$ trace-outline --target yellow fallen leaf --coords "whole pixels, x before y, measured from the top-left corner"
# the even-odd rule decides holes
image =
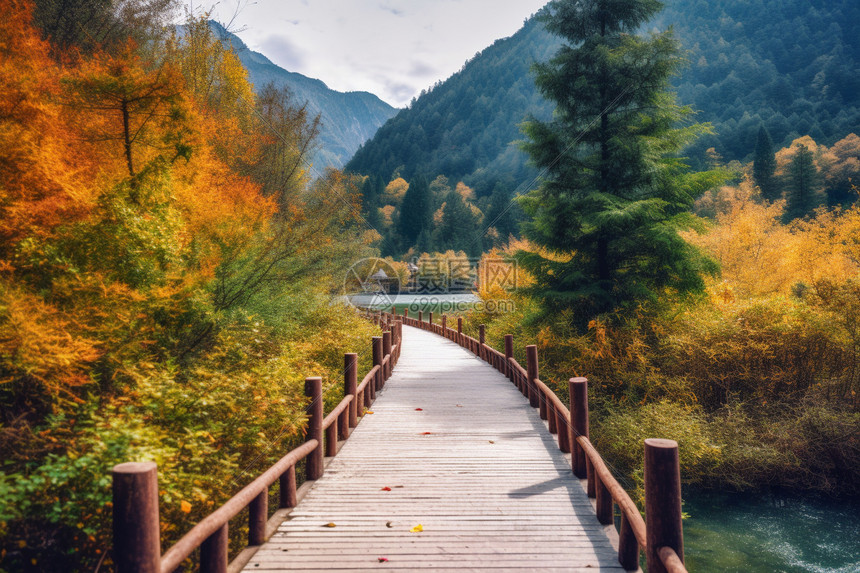
[[[369,410],[368,410],[364,412],[367,416],[367,414],[372,414],[370,415],[374,414],[374,412]]]
[[[330,522],[326,524],[325,523],[324,527],[332,528],[336,527],[336,524],[332,522]]]
[[[188,501],[182,500],[180,504],[181,511],[185,513],[189,513],[191,510],[191,505]]]
[[[410,532],[414,532],[412,533],[418,532],[422,532],[423,530],[423,526],[420,524],[417,525],[410,529]]]

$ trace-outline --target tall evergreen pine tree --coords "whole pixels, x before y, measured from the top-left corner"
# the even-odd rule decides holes
[[[784,217],[785,222],[804,217],[812,212],[820,203],[821,176],[814,161],[812,152],[805,145],[798,145],[797,151],[790,164],[786,178],[786,209]]]
[[[759,187],[762,197],[770,201],[774,201],[781,198],[781,188],[778,179],[775,175],[776,167],[776,161],[773,142],[767,129],[762,125],[759,129],[755,151],[753,166],[753,176],[755,184]]]
[[[428,183],[425,178],[419,176],[414,178],[404,196],[400,209],[397,229],[406,247],[415,245],[418,237],[424,229],[428,229],[432,226],[431,209],[431,195]]]
[[[676,127],[691,111],[676,104],[669,90],[669,80],[681,64],[677,42],[669,32],[641,37],[636,32],[663,7],[657,0],[555,0],[540,15],[549,31],[564,38],[565,44],[548,63],[535,65],[536,84],[545,97],[556,104],[553,120],[544,122],[531,118],[523,127],[528,139],[523,145],[535,165],[543,170],[543,183],[522,199],[523,209],[532,218],[524,224],[524,232],[531,241],[558,257],[523,252],[518,255],[521,264],[537,278],[533,292],[551,309],[574,308],[583,325],[595,314],[656,297],[667,289],[682,293],[703,290],[702,271],[713,270],[713,265],[677,234],[690,220],[687,214],[696,194],[721,180],[721,173],[688,174],[686,165],[674,155],[709,126]]]

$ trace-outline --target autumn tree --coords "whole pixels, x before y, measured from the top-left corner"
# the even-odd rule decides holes
[[[836,143],[822,154],[820,158],[828,206],[847,206],[857,201],[857,187],[860,182],[860,137],[852,133]]]
[[[316,148],[321,125],[319,115],[311,116],[307,109],[307,103],[298,105],[290,89],[269,84],[261,89],[256,98],[255,127],[253,132],[258,134],[256,154],[240,169],[253,177],[260,185],[264,195],[275,197],[283,212],[299,201],[297,196],[307,183],[309,175],[309,156]]]
[[[776,161],[773,142],[769,133],[766,128],[762,125],[759,130],[757,140],[753,165],[753,176],[755,184],[759,187],[762,197],[770,201],[775,201],[781,197],[781,191],[778,178],[775,176],[776,168]]]
[[[77,115],[90,141],[107,143],[120,142],[128,174],[132,178],[139,172],[140,166],[156,155],[166,154],[170,161],[189,156],[191,152],[185,122],[187,118],[180,93],[181,84],[174,68],[165,62],[146,62],[136,53],[134,44],[130,43],[117,55],[101,53],[86,62],[76,74],[67,80],[69,95],[68,104],[73,113]]]
[[[677,128],[690,114],[690,109],[678,106],[669,90],[669,80],[682,63],[678,45],[671,32],[641,36],[636,32],[663,7],[657,0],[559,0],[549,3],[542,16],[547,29],[567,42],[548,63],[534,65],[536,86],[556,107],[552,121],[528,120],[524,129],[527,139],[523,146],[543,175],[543,183],[521,200],[529,219],[524,225],[525,235],[537,245],[555,253],[569,254],[563,261],[549,259],[532,252],[522,252],[520,262],[537,279],[533,292],[550,308],[578,307],[580,321],[620,306],[654,298],[667,289],[682,294],[703,289],[702,273],[712,268],[677,232],[687,221],[686,212],[697,194],[715,182],[715,174],[688,175],[684,164],[675,156],[682,146],[707,129],[701,125]]]

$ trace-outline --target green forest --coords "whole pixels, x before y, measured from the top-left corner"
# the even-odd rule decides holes
[[[671,82],[680,103],[696,111],[695,121],[711,123],[714,131],[689,144],[684,151],[694,169],[702,170],[710,166],[709,148],[726,162],[751,160],[760,126],[765,125],[777,147],[788,147],[796,138],[808,135],[828,147],[860,127],[860,23],[860,7],[852,1],[810,2],[805,0],[740,2],[735,0],[708,1],[670,0],[661,14],[643,26],[643,30],[672,28],[682,45],[684,62]],[[409,180],[416,174],[431,180],[439,175],[468,184],[479,198],[525,191],[538,174],[515,144],[523,138],[519,126],[529,114],[548,119],[553,107],[535,87],[530,70],[533,63],[547,61],[559,46],[559,39],[546,31],[539,20],[531,17],[519,32],[490,46],[465,63],[460,72],[428,89],[387,123],[356,154],[345,169],[389,181],[399,176]]]

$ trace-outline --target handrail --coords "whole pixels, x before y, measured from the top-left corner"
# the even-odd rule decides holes
[[[584,450],[592,465],[594,473],[596,472],[604,487],[608,489],[613,499],[627,520],[638,543],[642,549],[646,549],[646,528],[644,520],[638,508],[624,489],[618,483],[595,448],[587,437],[580,436],[575,439]]]
[[[668,573],[687,573],[687,570],[683,562],[678,555],[675,550],[668,546],[664,546],[657,549],[657,552],[662,562]]]
[[[353,400],[354,396],[348,395],[343,398],[339,404],[324,418],[322,426],[324,430],[329,428],[333,423],[337,422],[339,417],[347,408]]]
[[[158,489],[157,466],[152,462],[117,464],[113,469],[113,502],[114,512],[113,551],[117,573],[146,572],[172,573],[199,547],[201,570],[226,573],[229,566],[243,566],[265,540],[268,529],[268,501],[269,487],[280,479],[280,507],[286,509],[297,505],[296,465],[306,458],[306,481],[318,480],[324,471],[323,457],[337,455],[339,439],[345,441],[363,413],[359,405],[369,406],[392,372],[400,356],[403,321],[383,320],[377,315],[377,324],[384,329],[383,337],[373,337],[374,365],[357,386],[357,353],[345,354],[344,397],[327,416],[323,417],[322,383],[320,378],[306,378],[305,394],[310,400],[306,441],[286,454],[259,476],[198,523],[162,555],[158,506]],[[249,531],[248,546],[230,565],[228,557],[228,522],[245,509],[249,509]]]
[[[185,559],[189,557],[200,544],[246,507],[256,497],[276,481],[284,471],[303,459],[319,445],[318,440],[311,440],[292,450],[280,460],[221,506],[198,523],[185,535],[167,551],[161,559],[161,572],[168,573],[176,570]]]
[[[365,376],[360,385],[358,385],[357,390],[359,392],[363,392],[371,381],[375,380],[377,374],[381,369],[381,367],[377,365],[372,368]]]
[[[629,495],[617,481],[589,439],[587,413],[587,381],[583,378],[571,379],[571,407],[567,407],[538,376],[536,346],[527,347],[528,366],[524,368],[513,356],[512,335],[506,335],[505,352],[499,351],[484,342],[485,327],[480,325],[480,340],[462,333],[462,318],[458,317],[456,329],[448,328],[447,316],[442,316],[442,326],[423,321],[423,314],[420,310],[417,320],[404,315],[401,320],[405,324],[438,333],[474,353],[511,379],[534,407],[540,408],[541,418],[547,420],[550,432],[558,434],[559,447],[566,453],[573,451],[571,462],[578,477],[587,479],[587,494],[596,500],[596,511],[599,521],[604,524],[613,524],[613,502],[621,512],[618,554],[620,564],[627,570],[636,571],[639,567],[639,551],[644,550],[649,571],[665,571],[669,573],[685,573],[680,517],[680,477],[678,473],[677,443],[667,440],[645,440],[646,480],[646,514],[649,525]],[[649,492],[649,480],[664,479],[668,485],[656,493]],[[380,312],[380,319],[392,320],[394,315]]]

